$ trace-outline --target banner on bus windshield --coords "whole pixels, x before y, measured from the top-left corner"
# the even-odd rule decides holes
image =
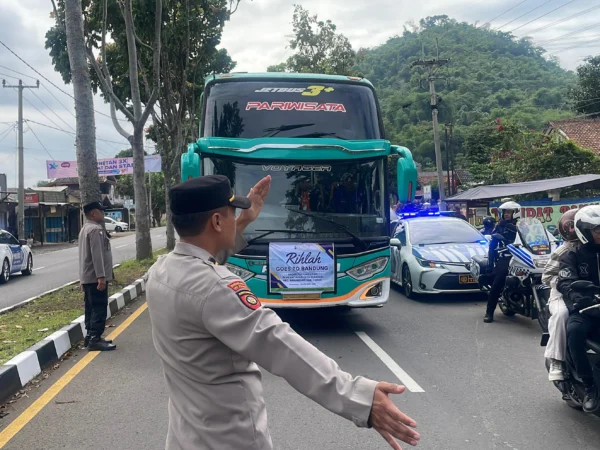
[[[319,293],[335,291],[336,271],[334,244],[296,243],[269,243],[269,293]]]

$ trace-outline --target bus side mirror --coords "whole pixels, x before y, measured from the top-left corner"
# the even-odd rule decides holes
[[[392,154],[399,155],[399,159],[396,161],[397,169],[397,178],[398,200],[404,204],[412,202],[415,197],[418,178],[417,169],[416,165],[413,160],[412,153],[407,148],[394,145],[391,145]]]
[[[188,151],[181,156],[181,181],[184,182],[192,178],[196,178],[200,176],[200,160],[199,156],[196,152],[196,148],[198,147],[196,143],[188,144]]]

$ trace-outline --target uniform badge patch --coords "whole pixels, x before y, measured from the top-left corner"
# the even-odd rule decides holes
[[[228,284],[227,286],[234,291],[240,300],[244,305],[250,309],[255,310],[259,308],[261,304],[258,298],[252,293],[244,282],[238,280]]]

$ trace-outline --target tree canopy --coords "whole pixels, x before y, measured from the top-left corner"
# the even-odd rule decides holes
[[[577,73],[578,77],[577,84],[571,92],[571,97],[575,104],[575,109],[579,112],[590,117],[600,117],[600,55],[594,57],[590,57],[585,60],[585,63],[577,68]]]

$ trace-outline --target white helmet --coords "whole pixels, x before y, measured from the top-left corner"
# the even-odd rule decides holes
[[[504,203],[498,208],[499,215],[499,219],[503,221],[503,216],[505,211],[513,211],[513,220],[517,220],[521,218],[521,205],[513,201],[509,201]]]
[[[582,208],[577,212],[574,219],[575,231],[580,241],[584,244],[594,241],[592,234],[592,230],[600,226],[600,205],[590,205]]]

